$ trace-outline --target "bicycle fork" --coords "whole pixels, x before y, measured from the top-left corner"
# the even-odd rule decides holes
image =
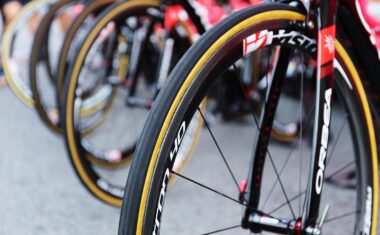
[[[335,56],[335,28],[336,0],[324,0],[320,1],[314,0],[303,5],[307,12],[308,16],[315,16],[315,19],[307,19],[306,24],[315,36],[318,45],[316,54],[317,58],[317,71],[315,76],[316,82],[316,95],[314,129],[314,136],[312,146],[312,154],[310,164],[311,170],[309,174],[302,214],[297,217],[293,213],[293,219],[287,220],[276,218],[261,211],[258,208],[260,200],[261,182],[265,160],[268,153],[267,149],[273,122],[277,106],[281,91],[282,81],[285,76],[290,55],[290,50],[286,48],[281,48],[280,54],[277,65],[273,74],[272,82],[268,92],[266,106],[260,118],[260,130],[256,148],[253,158],[247,184],[241,190],[241,198],[244,198],[243,203],[246,207],[242,220],[242,227],[249,229],[253,232],[257,233],[262,231],[266,231],[284,234],[305,234],[316,235],[321,234],[321,227],[328,211],[328,206],[326,207],[321,216],[319,216],[320,199],[323,186],[324,172],[326,165],[330,122],[331,116],[331,106],[333,79],[333,63]],[[290,199],[286,197],[288,204],[290,204]]]

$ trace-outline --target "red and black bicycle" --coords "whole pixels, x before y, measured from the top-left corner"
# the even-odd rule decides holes
[[[240,232],[294,234],[376,234],[378,218],[378,155],[376,135],[377,131],[380,84],[377,73],[380,68],[380,64],[377,53],[362,22],[354,1],[341,0],[305,1],[285,1],[268,2],[236,12],[204,34],[187,52],[178,63],[161,91],[149,116],[137,147],[127,183],[120,221],[119,234],[211,234],[215,233],[236,234]],[[249,127],[237,128],[236,133],[230,127],[226,133],[208,124],[208,119],[203,119],[205,128],[192,158],[182,173],[173,169],[177,154],[183,146],[182,142],[195,114],[204,118],[205,114],[199,107],[201,101],[208,96],[212,87],[224,76],[242,66],[244,59],[254,54],[268,65],[264,71],[257,71],[265,78],[266,98],[258,116],[253,110]],[[285,148],[272,140],[271,133],[275,115],[301,120],[298,143]],[[285,77],[296,68],[301,72],[296,74],[300,81],[297,87],[298,95],[289,98],[284,89],[289,81]],[[350,187],[339,187],[325,182],[348,172],[353,175]],[[168,181],[175,176],[177,183],[168,189]],[[234,79],[243,92],[247,92],[240,79]],[[208,151],[202,151],[207,145]]]

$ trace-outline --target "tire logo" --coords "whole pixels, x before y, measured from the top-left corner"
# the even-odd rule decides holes
[[[243,44],[243,54],[245,55],[256,50],[265,46],[272,41],[272,32],[268,32],[268,30],[264,30],[254,34],[244,39]]]
[[[170,160],[172,161],[174,160],[174,156],[178,153],[179,147],[181,143],[183,138],[186,131],[186,124],[184,121],[181,126],[179,131],[178,132],[174,142],[174,146],[173,150],[170,151]]]
[[[160,192],[160,194],[158,204],[155,221],[153,222],[155,222],[152,235],[156,235],[159,234],[160,223],[163,209],[164,203],[164,199],[166,192],[167,188],[167,184],[169,180],[170,174],[169,169],[166,169]]]
[[[157,207],[155,220],[154,222],[153,235],[159,234],[159,231],[162,213],[164,204],[164,200],[167,188],[167,186],[170,176],[170,170],[168,167],[165,171],[162,183],[158,202]],[[180,146],[186,131],[186,123],[187,122],[183,121],[178,131],[175,139],[173,145],[172,149],[170,152],[170,162],[169,166],[172,166],[174,162]]]

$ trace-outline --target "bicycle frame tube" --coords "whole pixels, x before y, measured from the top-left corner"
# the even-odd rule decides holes
[[[316,135],[314,139],[311,164],[310,169],[312,170],[309,179],[302,219],[304,227],[315,226],[318,218],[320,199],[323,183],[328,145],[330,120],[331,116],[331,106],[333,79],[333,62],[335,55],[335,49],[334,45],[335,39],[335,23],[337,4],[337,0],[322,0],[320,3],[316,13],[316,28],[318,31],[317,46],[318,44],[317,63],[317,67],[316,114],[314,132]]]

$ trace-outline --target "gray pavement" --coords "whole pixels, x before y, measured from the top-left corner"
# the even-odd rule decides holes
[[[71,166],[61,137],[51,133],[40,121],[35,111],[24,106],[7,87],[1,87],[0,92],[0,161],[0,234],[116,234],[120,210],[102,203],[89,194],[80,183]],[[220,228],[239,224],[242,207],[182,180],[178,179],[168,193],[164,217],[163,234],[195,234]],[[197,156],[191,159],[183,174],[208,185],[236,199],[237,191],[208,133],[204,129],[195,152]],[[215,135],[221,145],[233,172],[238,180],[244,179],[250,153],[255,130],[248,127],[253,121],[242,120],[238,122],[222,123],[217,120],[211,125]],[[290,197],[298,194],[299,153],[294,153],[288,161],[285,157],[289,150],[289,146],[277,143],[272,146],[270,150],[278,167],[286,163],[282,177]],[[326,184],[322,207],[328,204],[330,199],[336,202],[328,217],[332,218],[347,212],[353,205],[354,195]],[[278,185],[273,185],[275,179],[272,174],[264,183],[263,196],[273,188],[275,189],[267,205],[263,206],[268,210],[277,206],[285,200]],[[332,124],[333,132],[332,142],[338,140],[339,152],[334,155],[346,157],[352,153],[351,145],[347,143],[345,130],[340,138],[335,134],[341,125],[339,121]],[[343,219],[339,224],[330,223],[326,226],[331,229],[327,234],[344,234],[353,222],[352,217]],[[300,208],[300,201],[295,199],[291,204],[296,215]],[[246,230],[236,229],[224,234],[248,234]],[[289,207],[284,207],[278,212],[283,216],[290,216]],[[342,166],[344,161],[337,157],[329,165]],[[304,156],[309,152],[309,146],[306,141],[302,142]],[[285,106],[298,114],[296,107],[290,103]],[[265,172],[273,173],[273,168],[267,162]],[[303,169],[307,169],[308,162],[306,158],[303,162]],[[171,233],[165,233],[166,229],[176,231]],[[338,109],[335,115],[342,117]],[[179,209],[180,214],[170,212]],[[326,170],[327,175],[333,172]]]
[[[23,105],[7,87],[0,87],[0,94],[0,153],[0,234],[112,234],[116,234],[118,225],[119,209],[105,204],[97,200],[85,190],[74,173],[67,156],[62,138],[52,133],[42,124],[34,110],[30,109]]]

